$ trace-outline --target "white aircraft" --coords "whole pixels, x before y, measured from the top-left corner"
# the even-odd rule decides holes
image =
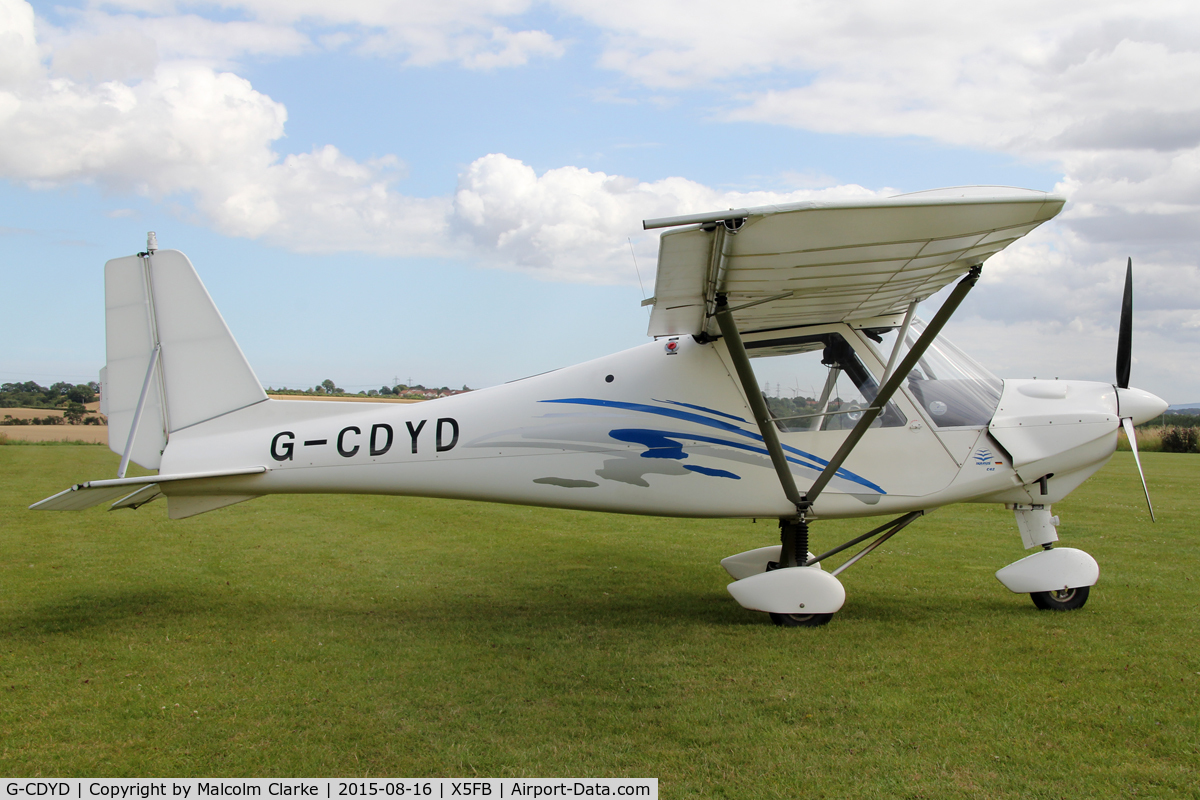
[[[1078,549],[1059,547],[1051,507],[1104,465],[1116,450],[1117,429],[1150,420],[1167,408],[1161,398],[1129,386],[1132,278],[1127,270],[1115,384],[1062,380],[999,380],[938,335],[991,256],[1060,212],[1065,199],[1037,191],[970,186],[868,201],[768,206],[646,221],[645,229],[663,228],[649,331],[654,341],[618,354],[495,387],[417,404],[288,401],[268,398],[186,256],[149,241],[147,252],[109,261],[105,267],[107,366],[100,374],[111,449],[122,455],[117,478],[84,482],[35,504],[34,509],[71,510],[113,500],[112,509],[136,508],[165,495],[173,520],[274,493],[357,493],[441,497],[640,514],[692,517],[779,518],[782,542],[725,558],[732,596],[745,608],[768,612],[779,626],[826,624],[846,599],[838,575],[927,511],[957,502],[1002,503],[1014,512],[1023,544],[1037,552],[995,573],[1012,592],[1029,593],[1039,608],[1066,610],[1082,607],[1100,572],[1095,559]],[[808,547],[812,521],[893,514],[892,520],[814,558]],[[812,397],[767,403],[756,371],[812,386]],[[913,317],[918,303],[956,280],[957,285],[928,324]],[[874,537],[873,541],[834,571],[823,571],[820,561]],[[125,477],[130,460],[159,474]]]

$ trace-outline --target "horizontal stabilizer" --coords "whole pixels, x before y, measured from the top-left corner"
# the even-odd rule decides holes
[[[30,510],[81,510],[108,501],[124,498],[116,507],[135,507],[154,498],[148,492],[145,500],[135,503],[127,503],[150,486],[179,481],[199,480],[265,473],[268,467],[259,466],[232,470],[185,473],[174,475],[160,475],[91,481],[73,486],[57,494],[31,505]]]
[[[129,484],[114,486],[99,486],[91,484],[105,482],[93,482],[75,485],[55,495],[29,506],[29,510],[58,510],[67,511],[82,510],[104,502],[118,499],[130,494],[131,489],[141,488],[134,484]]]

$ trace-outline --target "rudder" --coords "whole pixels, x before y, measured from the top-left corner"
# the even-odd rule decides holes
[[[105,265],[107,366],[101,374],[105,412],[109,417],[109,448],[137,464],[156,470],[171,433],[267,399],[266,394],[186,255],[177,250],[161,250],[112,260]]]

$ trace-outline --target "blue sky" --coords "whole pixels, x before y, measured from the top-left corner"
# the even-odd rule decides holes
[[[791,199],[886,194],[960,184],[1000,184],[1063,192],[1070,200],[1063,216],[988,263],[984,279],[949,331],[954,340],[1003,377],[1055,376],[1111,380],[1122,266],[1133,255],[1138,285],[1134,383],[1177,403],[1200,400],[1200,371],[1191,366],[1200,334],[1200,284],[1195,255],[1200,223],[1200,60],[1196,13],[1169,4],[985,2],[898,10],[891,4],[748,3],[734,15],[721,3],[447,0],[441,3],[128,0],[48,4],[0,0],[0,269],[9,303],[0,319],[0,381],[90,380],[104,363],[102,262],[143,249],[147,230],[189,255],[264,384],[308,387],[328,377],[354,391],[395,381],[485,387],[645,342],[646,315],[629,245],[651,295],[657,236],[641,232],[640,218]]]

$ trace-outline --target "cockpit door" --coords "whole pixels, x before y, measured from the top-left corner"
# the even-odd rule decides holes
[[[814,479],[825,461],[832,457],[878,391],[885,363],[857,330],[842,323],[746,335],[745,346],[779,432],[781,444],[789,451],[789,461],[815,464],[815,470],[797,464],[792,468],[800,488]],[[910,397],[898,392],[851,454],[826,493],[839,492],[867,505],[877,504],[883,495],[924,496],[945,488],[956,475],[959,465],[943,447]]]

